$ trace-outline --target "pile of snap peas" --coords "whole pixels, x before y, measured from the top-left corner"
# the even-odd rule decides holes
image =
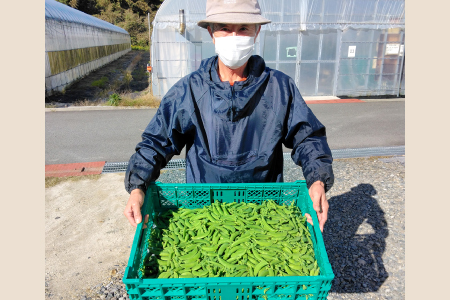
[[[141,278],[182,278],[224,277],[301,276],[315,276],[319,274],[320,269],[314,256],[313,246],[309,231],[306,226],[306,217],[303,217],[298,207],[294,205],[278,205],[272,200],[267,200],[261,204],[247,203],[241,202],[221,203],[217,201],[203,208],[170,210],[159,214],[154,220],[154,224],[148,242],[148,255],[141,266],[140,272]]]

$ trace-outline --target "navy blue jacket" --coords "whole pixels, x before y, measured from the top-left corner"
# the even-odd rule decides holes
[[[186,183],[226,183],[283,182],[283,159],[282,144],[293,150],[291,156],[294,162],[301,167],[309,188],[312,183],[318,180],[324,182],[326,192],[330,189],[334,181],[331,152],[327,143],[325,129],[305,103],[292,78],[279,71],[266,67],[264,61],[260,56],[254,55],[248,60],[249,74],[245,81],[237,82],[232,86],[227,82],[220,82],[217,71],[217,56],[203,60],[198,70],[179,80],[165,95],[156,114],[150,122],[142,136],[142,141],[136,147],[136,153],[131,156],[125,178],[125,187],[128,192],[138,188],[145,192],[148,184],[158,178],[161,170],[174,155],[178,155],[186,146]]]

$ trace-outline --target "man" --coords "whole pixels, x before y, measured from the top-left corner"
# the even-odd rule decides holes
[[[181,79],[165,95],[156,114],[147,127],[129,163],[125,178],[125,188],[131,194],[124,213],[131,225],[135,226],[142,221],[140,210],[144,200],[144,194],[149,183],[157,179],[160,171],[174,155],[178,155],[186,145],[186,182],[193,183],[283,182],[283,161],[282,144],[293,150],[291,155],[294,162],[302,167],[314,208],[317,214],[321,231],[327,219],[328,204],[325,194],[333,185],[332,156],[326,140],[325,128],[306,105],[292,79],[283,73],[266,67],[264,61],[260,56],[252,55],[254,44],[262,25],[271,22],[261,16],[258,0],[225,1],[221,0],[207,0],[206,18],[197,24],[208,30],[213,40],[217,56],[203,60],[198,70]],[[308,214],[308,220],[312,225],[312,219]]]

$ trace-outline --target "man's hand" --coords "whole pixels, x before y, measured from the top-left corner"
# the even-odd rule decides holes
[[[128,202],[124,211],[124,214],[132,226],[137,227],[137,223],[138,224],[142,221],[142,217],[140,209],[144,202],[144,196],[145,196],[142,190],[138,189],[133,189],[135,190],[131,191],[130,196]],[[146,222],[148,219],[148,214],[146,217]]]
[[[317,214],[319,225],[321,232],[323,232],[324,225],[327,220],[327,216],[329,207],[328,201],[327,201],[325,192],[324,183],[320,181],[316,181],[310,186],[309,190],[309,194],[311,199],[313,203],[313,207]],[[308,222],[313,225],[312,219],[309,214],[305,213]]]

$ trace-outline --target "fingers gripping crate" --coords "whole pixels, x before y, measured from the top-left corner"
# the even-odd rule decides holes
[[[315,211],[314,212],[305,181],[298,181],[293,183],[206,184],[172,184],[152,183],[148,188],[141,211],[143,215],[150,214],[149,221],[144,230],[142,221],[137,227],[128,263],[123,279],[130,299],[150,300],[275,300],[326,299],[334,276],[329,262]],[[274,200],[278,204],[284,204],[289,205],[293,202],[298,206],[303,214],[308,213],[312,216],[314,226],[307,224],[313,244],[315,254],[321,273],[317,276],[286,276],[264,277],[231,277],[160,279],[141,278],[139,269],[149,254],[147,250],[148,242],[153,224],[153,219],[157,213],[169,209],[176,209],[181,207],[193,209],[209,205],[216,200],[223,202],[242,202],[259,204],[268,199]]]

